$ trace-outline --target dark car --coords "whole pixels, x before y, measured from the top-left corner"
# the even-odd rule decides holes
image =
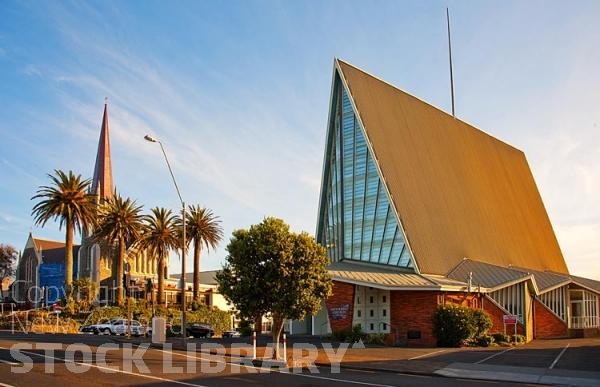
[[[186,328],[187,334],[192,337],[197,338],[209,338],[213,336],[214,335],[214,331],[212,327],[212,326],[205,324],[192,324],[192,325]]]
[[[234,338],[241,337],[241,336],[240,332],[236,331],[225,331],[227,332],[223,332],[222,337],[225,338]]]
[[[87,326],[83,326],[80,328],[80,332],[85,333],[92,333],[97,334],[98,332],[94,326],[90,325],[85,325]]]

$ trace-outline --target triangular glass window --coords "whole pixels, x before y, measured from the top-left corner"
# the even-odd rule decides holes
[[[366,141],[364,131],[356,117],[348,92],[343,86],[340,78],[336,74],[331,110],[331,116],[325,163],[320,212],[318,240],[327,248],[330,259],[335,262],[345,259],[411,268],[414,267],[411,253],[404,239],[404,233],[391,206],[387,191]]]

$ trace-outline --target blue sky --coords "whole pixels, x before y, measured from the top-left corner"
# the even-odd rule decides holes
[[[333,58],[340,57],[444,110],[450,112],[445,6],[451,7],[457,117],[525,151],[571,272],[600,280],[600,50],[600,2],[420,1],[151,1],[30,2],[0,1],[0,241],[22,249],[29,231],[40,237],[62,240],[65,236],[55,223],[41,229],[33,225],[30,199],[52,169],[72,169],[88,178],[92,175],[104,101],[108,96],[114,181],[118,190],[148,208],[159,206],[178,209],[179,203],[158,147],[142,140],[147,132],[161,139],[166,148],[185,201],[207,206],[222,218],[226,239],[218,249],[203,256],[203,269],[219,268],[225,256],[225,247],[232,230],[260,222],[267,215],[282,217],[296,230],[314,232],[316,218]],[[172,272],[178,272],[179,261],[172,259]]]

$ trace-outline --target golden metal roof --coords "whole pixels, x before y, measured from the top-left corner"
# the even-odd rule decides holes
[[[379,166],[406,234],[420,273],[445,275],[465,257],[500,266],[512,265],[536,270],[569,273],[524,153],[519,150],[372,76],[340,60],[336,60],[336,67],[347,87]]]

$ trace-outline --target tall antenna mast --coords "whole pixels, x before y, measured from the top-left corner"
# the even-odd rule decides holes
[[[448,6],[446,10],[447,16],[447,24],[448,40],[449,58],[450,76],[451,94],[452,114],[454,118],[455,116],[455,105],[454,92],[453,73],[452,56],[451,43],[450,24],[449,11]]]

